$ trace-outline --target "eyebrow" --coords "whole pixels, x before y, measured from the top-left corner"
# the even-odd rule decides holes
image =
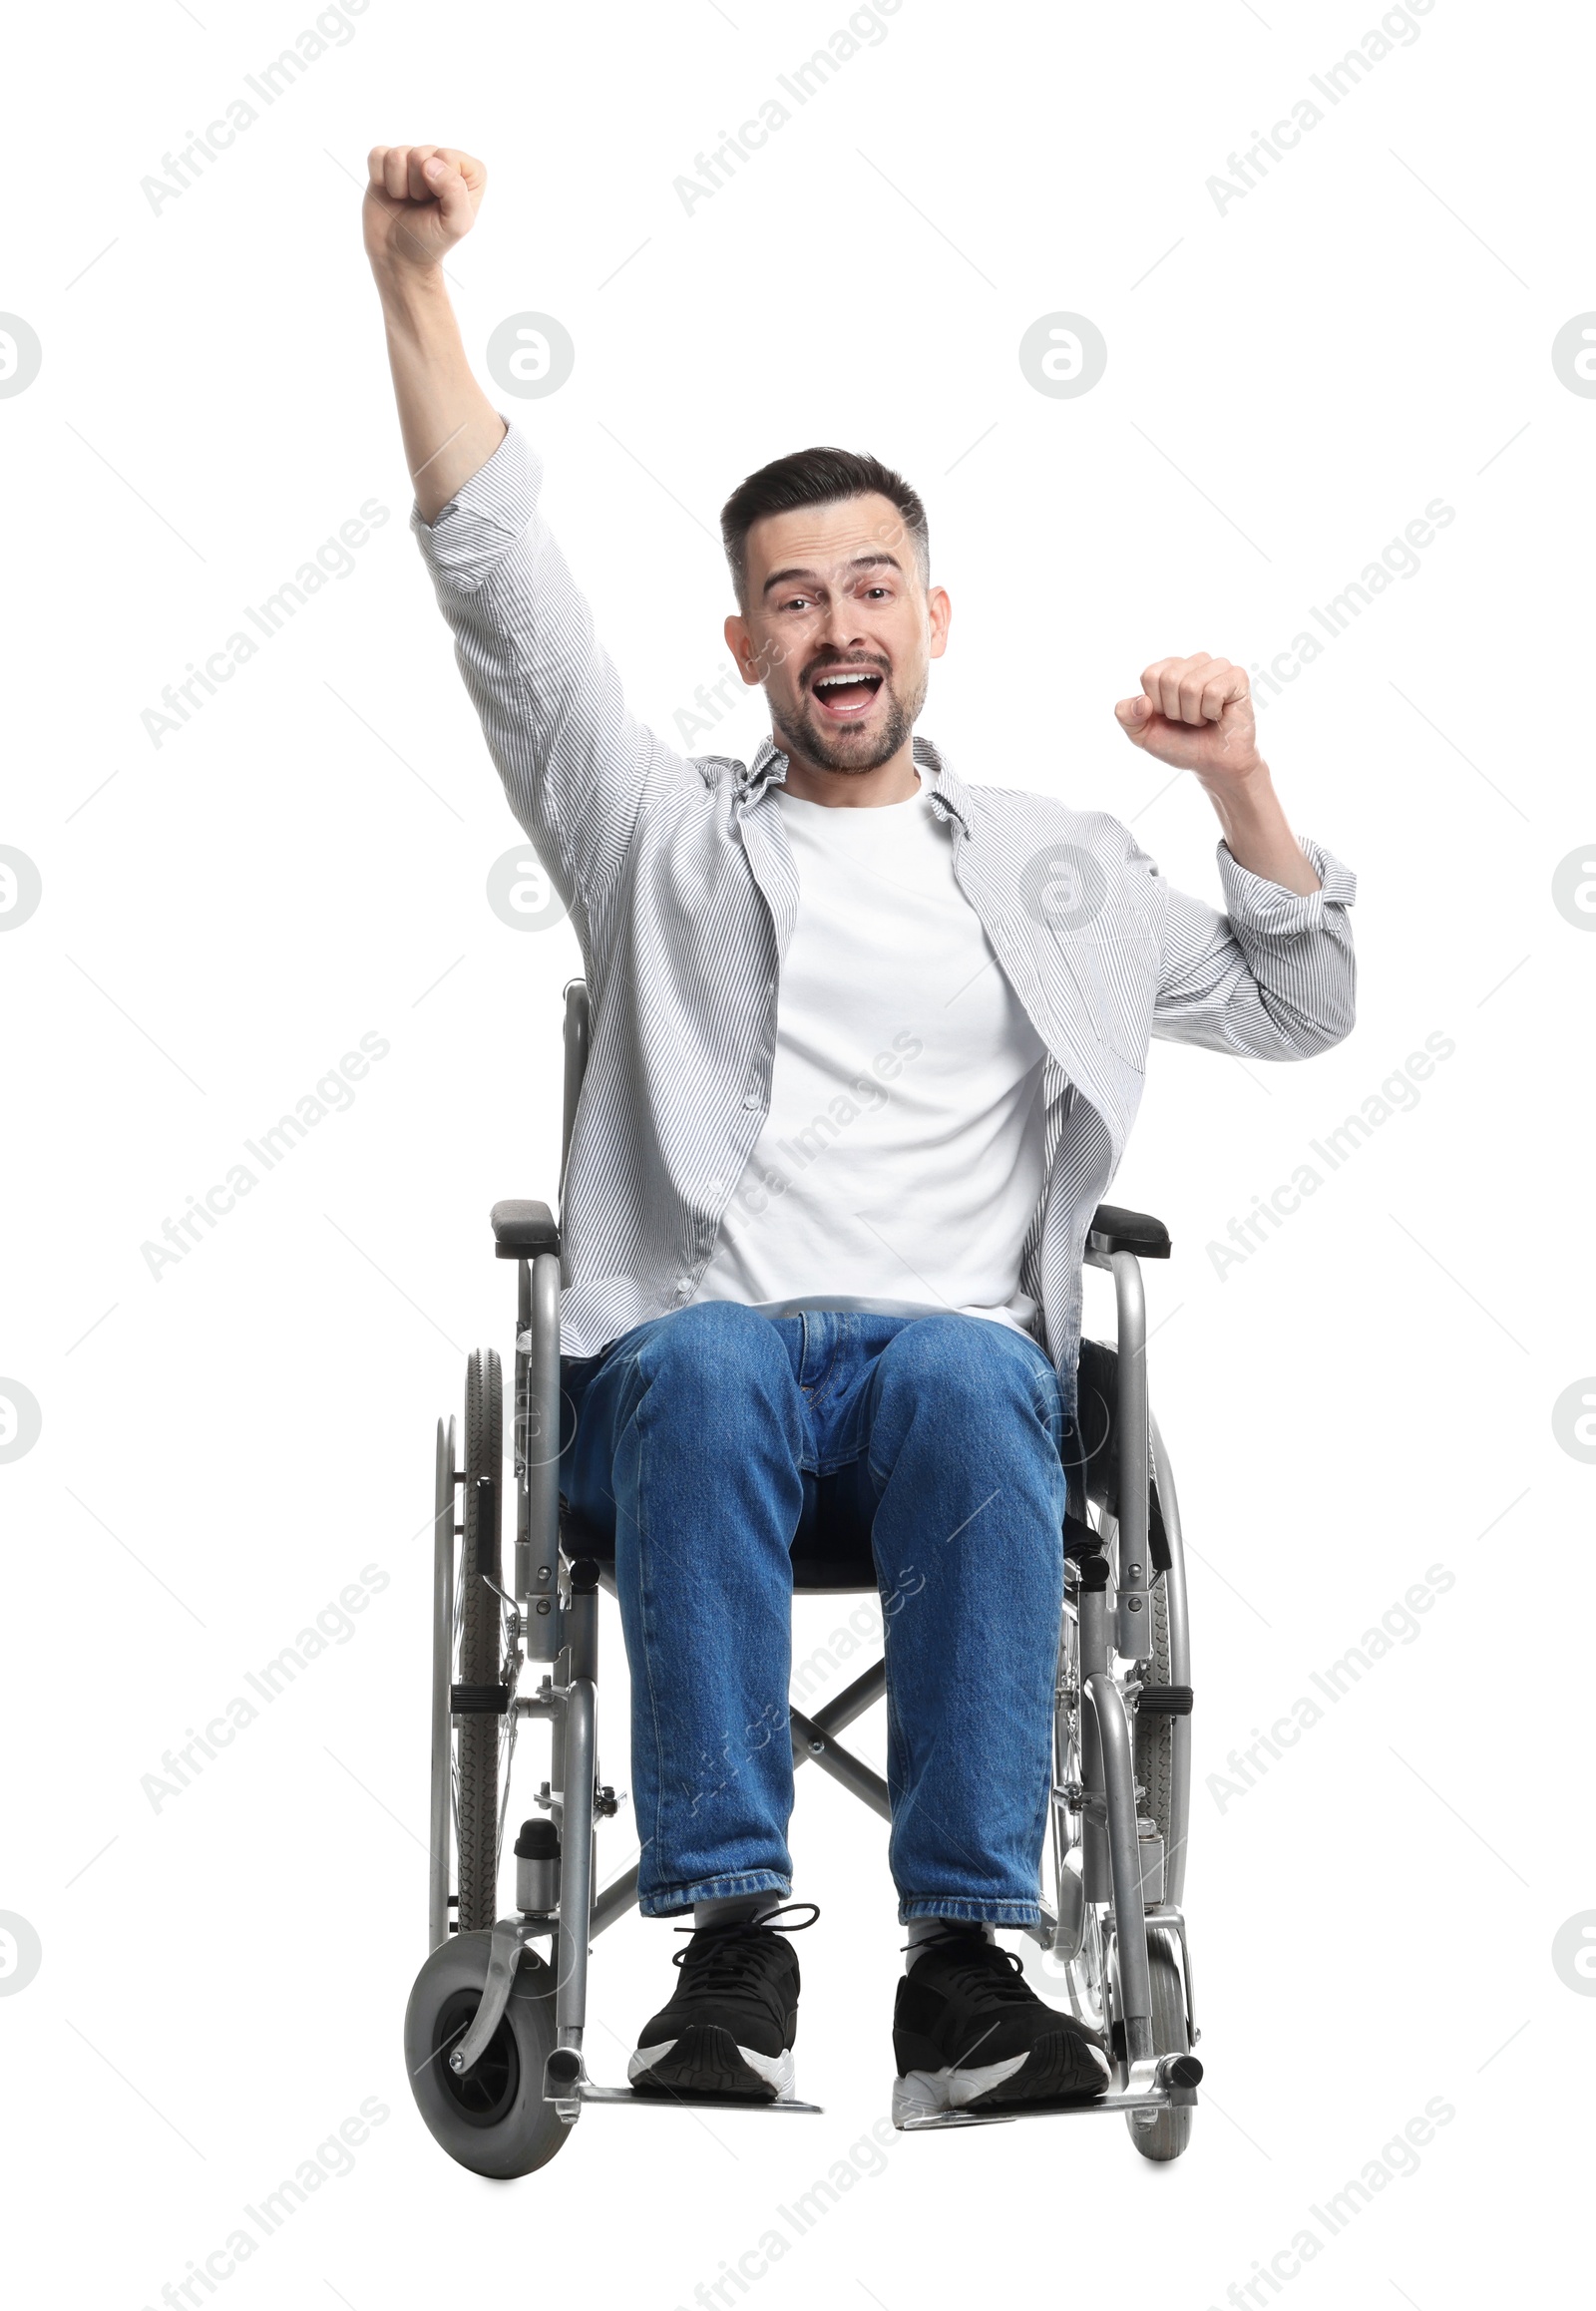
[[[814,580],[820,578],[820,574],[807,568],[792,567],[772,573],[763,583],[762,595],[776,587],[799,580]],[[872,552],[857,557],[843,567],[851,573],[871,568],[886,567],[903,574],[903,567],[896,557],[887,552]]]

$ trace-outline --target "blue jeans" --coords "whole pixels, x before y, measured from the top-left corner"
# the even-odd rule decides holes
[[[1062,1590],[1065,1413],[1053,1364],[1034,1341],[992,1320],[950,1313],[918,1318],[817,1311],[773,1320],[739,1304],[709,1302],[639,1324],[595,1356],[563,1360],[563,1385],[577,1416],[562,1456],[562,1488],[574,1517],[613,1543],[621,1621],[632,1680],[632,1790],[640,1842],[639,1905],[645,1915],[671,1915],[712,1897],[792,1890],[786,1831],[794,1792],[788,1718],[793,1541],[816,1536],[873,1554],[886,1631],[891,1865],[903,1920],[930,1915],[1020,1927],[1038,1920],[1039,1865],[1052,1767],[1051,1727]]]

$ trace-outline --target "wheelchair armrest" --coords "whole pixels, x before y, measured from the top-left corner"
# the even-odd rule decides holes
[[[1171,1255],[1171,1241],[1165,1224],[1151,1216],[1104,1204],[1096,1208],[1087,1238],[1090,1249],[1104,1255],[1124,1251],[1144,1258],[1165,1259]]]
[[[561,1247],[560,1230],[547,1203],[528,1200],[509,1200],[497,1203],[492,1207],[491,1222],[496,1242],[496,1257],[503,1259],[523,1259],[546,1253],[559,1254]]]

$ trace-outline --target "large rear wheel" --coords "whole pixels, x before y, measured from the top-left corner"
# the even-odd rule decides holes
[[[1135,1777],[1143,1792],[1139,1808],[1155,1822],[1168,1863],[1171,1845],[1175,1782],[1174,1742],[1176,1719],[1164,1713],[1138,1710],[1133,1721],[1134,1762]],[[1160,1687],[1171,1684],[1171,1654],[1167,1586],[1161,1573],[1153,1580],[1150,1597],[1152,1641],[1147,1683]]]
[[[497,1589],[501,1582],[503,1382],[499,1355],[493,1349],[472,1351],[467,1363],[462,1554],[458,1608],[458,1683],[477,1708],[457,1713],[456,1832],[458,1855],[458,1927],[461,1935],[493,1926],[497,1912],[499,1821],[499,1756],[502,1714],[479,1706],[500,1688],[503,1669],[501,1605]]]

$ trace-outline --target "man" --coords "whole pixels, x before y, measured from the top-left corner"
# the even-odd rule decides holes
[[[633,1692],[633,1772],[644,1914],[692,1916],[677,1990],[644,2029],[629,2072],[637,2090],[791,2096],[799,1969],[786,1932],[791,1544],[818,1531],[874,1553],[887,1633],[891,1865],[910,1942],[895,2014],[896,2110],[985,2109],[1101,2095],[1109,2066],[1095,2037],[1033,1995],[994,1932],[1037,1921],[1085,1235],[1137,1111],[1149,1032],[1264,1058],[1301,1058],[1339,1042],[1353,1021],[1352,875],[1318,843],[1294,839],[1258,752],[1245,673],[1205,653],[1155,662],[1115,715],[1141,751],[1194,774],[1218,813],[1226,916],[1167,888],[1123,825],[1015,788],[967,784],[914,728],[950,629],[949,595],[931,582],[925,509],[903,479],[873,459],[822,449],[783,458],[740,484],[721,519],[738,607],[723,632],[744,683],[763,686],[774,730],[752,762],[683,757],[634,720],[538,502],[540,460],[472,379],[443,284],[442,258],[475,221],[486,172],[467,154],[424,145],[373,152],[364,225],[384,311],[420,544],[509,799],[573,917],[593,997],[592,1045],[564,1192],[563,1380],[577,1419],[562,1462],[571,1517],[611,1536]]]

